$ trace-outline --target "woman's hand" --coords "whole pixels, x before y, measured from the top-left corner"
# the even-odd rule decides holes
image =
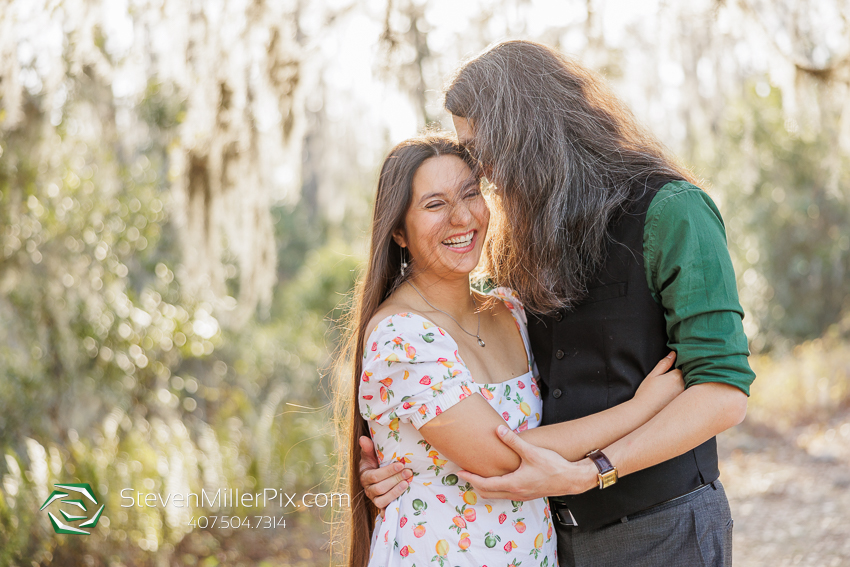
[[[360,482],[364,489],[366,497],[370,499],[382,512],[387,505],[400,496],[408,487],[408,479],[412,478],[413,472],[409,469],[404,468],[403,464],[396,462],[379,468],[379,464],[372,441],[369,437],[361,436],[359,441],[362,452],[359,469],[360,473]]]
[[[684,391],[683,373],[677,369],[672,369],[676,356],[675,351],[665,356],[642,382],[635,393],[634,401],[641,405],[654,409],[654,413],[659,412]]]
[[[460,474],[466,479],[490,493],[505,497],[510,493],[515,499],[520,495],[525,498],[554,494],[575,493],[583,491],[587,487],[575,488],[575,478],[571,478],[559,492],[552,492],[551,483],[546,490],[541,486],[533,486],[541,479],[532,477],[552,477],[554,468],[565,465],[571,469],[579,463],[569,463],[542,449],[517,445],[526,450],[520,455],[523,459],[522,471],[518,474],[495,477],[492,482],[466,471]],[[368,498],[381,510],[402,494],[409,486],[408,480],[413,476],[412,470],[404,468],[401,463],[393,463],[380,468],[372,440],[363,435],[359,440],[362,451],[360,466],[360,481]],[[676,354],[672,352],[661,360],[640,385],[633,399],[634,405],[650,409],[650,414],[643,417],[643,423],[657,413],[685,390],[682,372],[677,369],[670,370],[675,362]],[[519,438],[508,433],[501,439],[519,454],[515,446]],[[514,490],[506,490],[503,479],[507,479]],[[559,436],[559,444],[563,444],[563,437]],[[641,413],[647,413],[645,408]],[[584,475],[578,475],[584,480]]]

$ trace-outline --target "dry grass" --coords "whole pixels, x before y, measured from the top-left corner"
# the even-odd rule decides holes
[[[752,357],[751,361],[758,377],[752,391],[747,419],[742,425],[721,435],[719,439],[722,478],[728,492],[735,522],[734,551],[736,567],[803,565],[821,567],[850,565],[850,405],[850,342],[830,335],[800,345],[787,354],[773,358],[765,355]]]
[[[850,408],[850,342],[828,334],[827,336],[800,344],[787,354],[776,357],[761,355],[751,357],[750,361],[757,377],[752,389],[747,419],[782,429],[803,424],[817,422],[844,409]]]

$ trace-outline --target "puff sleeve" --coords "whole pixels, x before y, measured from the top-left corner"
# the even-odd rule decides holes
[[[411,424],[417,429],[447,409],[473,393],[473,383],[469,372],[457,352],[458,346],[444,330],[420,316],[410,313],[400,313],[382,320],[367,338],[359,386],[359,410],[364,419],[391,426],[393,421]]]

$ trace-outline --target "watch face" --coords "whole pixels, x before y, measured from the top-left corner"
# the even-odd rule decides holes
[[[616,467],[614,469],[598,475],[600,483],[600,489],[608,487],[616,483],[618,479]]]
[[[594,450],[587,455],[596,466],[599,471],[598,476],[599,484],[599,488],[602,489],[612,485],[616,483],[618,478],[617,474],[617,470],[603,453],[598,450]]]

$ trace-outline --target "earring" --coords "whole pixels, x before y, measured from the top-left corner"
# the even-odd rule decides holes
[[[404,254],[404,248],[401,248],[401,276],[404,277],[405,275],[406,268],[408,267],[408,263],[405,261]]]

